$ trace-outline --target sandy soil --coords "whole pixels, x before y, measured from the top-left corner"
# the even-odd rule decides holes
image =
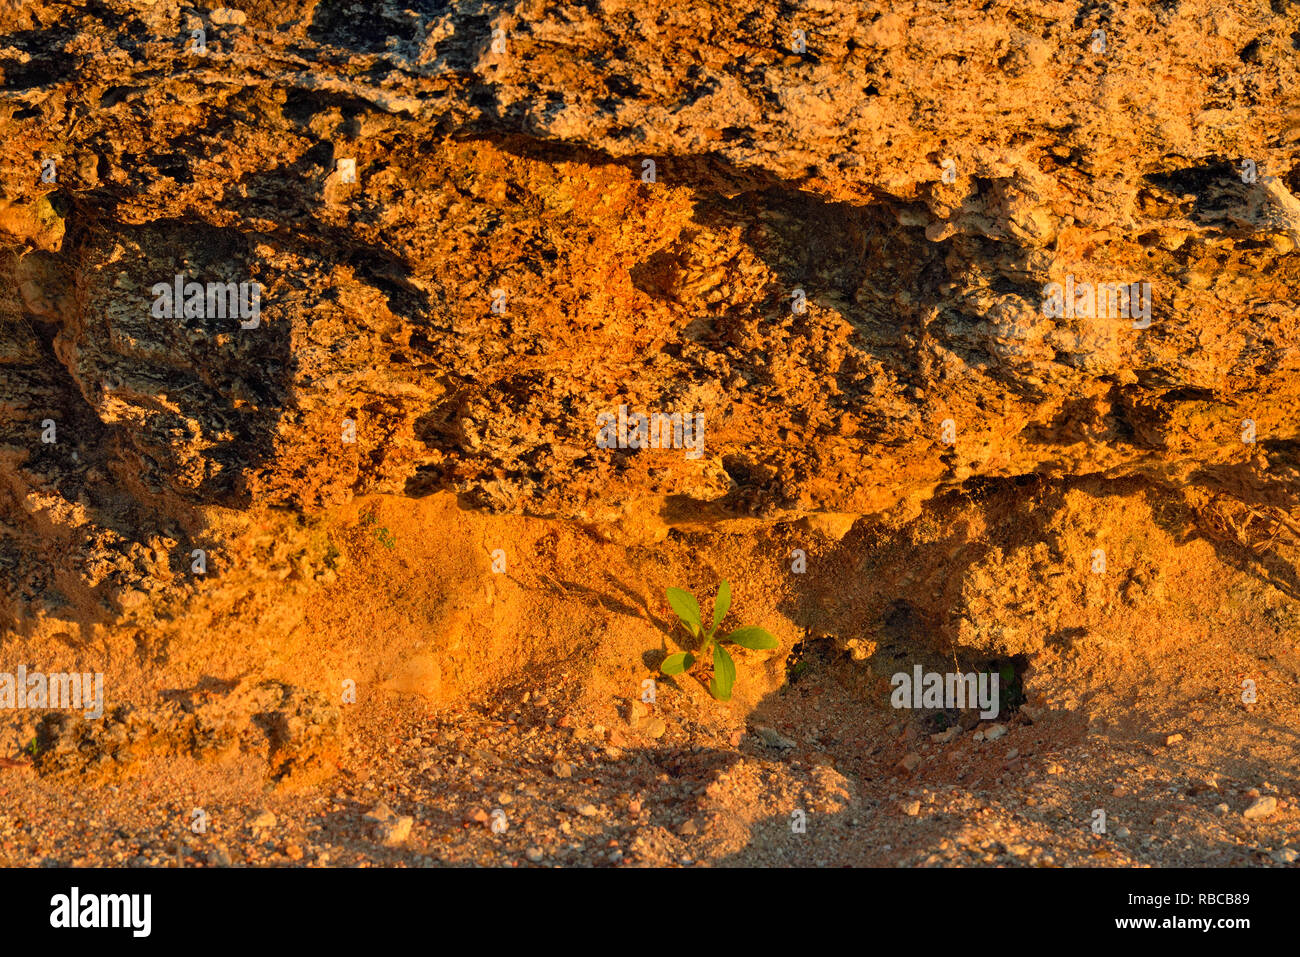
[[[1035,509],[1032,490],[996,490],[930,505],[920,517],[815,532],[802,525],[722,534],[675,532],[656,544],[615,543],[563,523],[462,513],[449,495],[414,502],[376,498],[322,519],[320,530],[337,548],[326,575],[268,589],[235,573],[207,598],[230,618],[222,628],[200,598],[107,669],[108,705],[156,715],[159,700],[225,702],[222,721],[234,729],[223,746],[198,747],[198,733],[172,712],[137,742],[82,739],[77,762],[39,714],[14,719],[0,781],[0,851],[6,864],[174,866],[747,865],[1279,866],[1293,863],[1300,845],[1294,590],[1240,548],[1206,533],[1178,538],[1159,521],[1187,504],[1133,490],[1092,486]],[[968,712],[891,708],[889,675],[920,665],[967,670],[998,659],[997,648],[946,641],[917,588],[899,590],[897,576],[922,573],[926,522],[947,530],[979,512],[983,541],[1001,541],[1002,580],[980,592],[992,620],[1009,627],[1031,619],[1061,624],[1044,639],[1001,639],[1017,675],[1016,709],[988,722]],[[716,703],[696,677],[663,678],[656,666],[678,644],[662,589],[679,584],[707,600],[723,574],[736,589],[729,624],[762,624],[782,640],[776,652],[740,652],[735,699]],[[1091,536],[1109,520],[1118,528],[1106,574],[1091,572],[1089,543],[1061,532],[1054,541],[1077,559],[1065,571],[1028,564],[1013,578],[1015,546],[988,517],[1003,510],[1023,545],[1066,516]],[[324,740],[298,749],[294,774],[285,773],[284,748],[247,692],[270,677],[294,689],[299,714],[339,712],[338,729],[309,716]],[[921,559],[889,578],[869,571],[905,544]],[[809,571],[793,574],[789,553],[805,548]],[[1023,507],[1042,516],[1038,528],[1015,517]],[[829,601],[822,576],[846,583]],[[1254,681],[1256,701],[1242,702],[1245,680]],[[505,552],[505,569],[493,572],[495,549]],[[901,613],[897,594],[918,599]]]

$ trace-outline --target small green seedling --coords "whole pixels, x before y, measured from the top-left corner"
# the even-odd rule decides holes
[[[384,547],[391,550],[395,547],[395,538],[388,528],[384,527],[377,527],[377,517],[372,511],[361,516],[361,520],[364,527],[372,530],[376,540]]]
[[[666,594],[670,606],[680,620],[683,627],[694,639],[701,642],[698,653],[700,659],[712,652],[713,674],[709,687],[714,698],[721,701],[729,701],[736,674],[735,663],[722,644],[730,642],[745,648],[757,650],[779,647],[778,639],[763,629],[755,626],[743,626],[723,635],[714,637],[731,604],[730,586],[728,580],[722,580],[713,604],[712,627],[705,631],[698,602],[688,591],[669,587]],[[697,660],[697,653],[684,652],[669,655],[659,668],[664,675],[677,675],[689,670]]]

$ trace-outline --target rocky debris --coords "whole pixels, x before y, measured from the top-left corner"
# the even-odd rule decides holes
[[[660,739],[667,731],[667,725],[663,718],[653,713],[648,705],[640,701],[632,701],[629,710],[629,724],[633,730],[652,739]]]
[[[997,783],[1001,757],[972,749],[961,763],[930,762],[921,778],[890,782],[890,770],[900,757],[896,746],[863,746],[902,738],[892,708],[862,706],[857,682],[860,666],[840,658],[811,683],[796,683],[772,705],[767,719],[814,737],[828,714],[853,716],[814,752],[774,753],[750,739],[733,746],[728,730],[745,726],[740,716],[718,710],[708,697],[663,689],[657,710],[673,716],[680,739],[649,742],[612,758],[597,738],[585,744],[557,725],[558,708],[540,707],[521,714],[516,693],[498,692],[504,704],[451,706],[432,714],[419,698],[378,699],[349,718],[344,773],[314,788],[282,792],[272,812],[255,802],[241,812],[214,798],[206,834],[185,834],[184,866],[533,865],[560,866],[683,866],[744,863],[819,866],[865,862],[903,866],[1076,866],[1188,863],[1287,863],[1276,848],[1221,840],[1226,820],[1213,812],[1211,791],[1201,802],[1181,787],[1170,790],[1167,767],[1127,738],[1065,741],[1058,726],[1038,745],[1022,732],[1021,750],[1051,747],[1060,772],[1039,777],[1032,768]],[[176,860],[176,822],[189,820],[190,798],[144,801],[141,790],[167,783],[131,776],[87,793],[71,789],[67,775],[36,781],[51,794],[78,794],[79,811],[0,794],[0,861],[36,852],[35,835],[63,834],[75,820],[76,833],[39,853],[58,862],[79,858],[161,867]],[[1110,840],[1097,840],[1069,809],[1092,807],[1101,792],[1113,822],[1138,813],[1162,822],[1138,841],[1114,823]],[[580,729],[608,722],[615,705],[608,697],[566,709]],[[496,763],[471,764],[463,760],[471,748],[500,755]],[[561,759],[575,765],[570,779],[540,772]],[[497,805],[509,808],[509,829],[491,828]],[[1127,782],[1122,796],[1108,793],[1117,774]],[[830,756],[836,767],[813,763],[814,753]],[[116,799],[128,810],[103,809]]]
[[[216,867],[229,867],[233,866],[233,862],[228,850],[224,845],[218,844],[209,851],[207,855],[207,859],[210,865]]]
[[[660,717],[652,715],[646,718],[634,727],[640,733],[651,739],[657,739],[662,738],[667,731],[667,726],[665,721]]]
[[[171,695],[160,704],[142,709],[123,705],[92,721],[75,712],[47,712],[36,733],[35,766],[42,775],[74,775],[104,780],[129,771],[139,759],[150,753],[181,755],[209,761],[242,751],[263,757],[267,776],[279,785],[309,783],[334,772],[339,742],[340,712],[320,695],[273,681],[214,682]]]
[[[246,823],[249,829],[254,831],[267,830],[276,826],[277,820],[276,815],[270,811],[265,809],[259,809],[251,814]]]
[[[402,844],[409,838],[413,824],[413,818],[409,816],[397,816],[392,819],[380,822],[377,826],[377,834],[382,844],[387,847],[394,847]]]
[[[832,513],[817,513],[804,518],[804,523],[810,531],[836,541],[843,539],[849,532],[860,516],[852,514],[847,515]]]
[[[789,750],[797,747],[797,743],[774,729],[763,726],[755,726],[754,731],[767,747],[782,750]]]
[[[386,847],[398,847],[405,843],[410,836],[414,822],[414,817],[399,815],[383,802],[381,802],[364,814],[365,819],[374,823],[374,833],[381,844]]]
[[[220,26],[243,25],[246,21],[246,13],[239,9],[221,7],[211,10],[208,15],[212,23]]]
[[[922,762],[921,756],[915,752],[910,752],[903,757],[898,763],[898,770],[908,774],[912,773],[919,767]]]
[[[1261,796],[1255,798],[1252,802],[1243,812],[1244,819],[1252,821],[1259,820],[1272,816],[1277,810],[1278,802],[1275,796]]]

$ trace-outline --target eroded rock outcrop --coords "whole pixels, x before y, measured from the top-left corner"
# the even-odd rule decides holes
[[[52,713],[43,718],[30,748],[37,768],[46,775],[75,774],[87,779],[110,780],[130,772],[145,755],[183,755],[200,760],[218,760],[249,752],[263,760],[267,777],[278,785],[304,785],[334,772],[339,755],[340,709],[316,694],[273,682],[208,682],[202,687],[173,693],[157,706],[141,709],[120,706],[101,720],[86,720],[77,714]]]
[[[1285,3],[1224,9],[1209,3],[1007,6],[955,3],[562,4],[465,2],[441,4],[252,3],[233,9],[109,1],[90,10],[37,3],[0,12],[1,236],[6,244],[0,302],[4,605],[12,628],[43,618],[119,617],[188,567],[191,554],[242,513],[279,505],[310,512],[365,494],[456,490],[468,507],[570,518],[648,539],[674,524],[884,513],[975,480],[1091,476],[1197,487],[1260,507],[1290,507],[1300,484],[1295,425],[1300,222],[1297,33]],[[623,405],[631,412],[704,415],[704,454],[599,447],[597,419]],[[159,317],[154,287],[178,276],[197,283],[257,283],[261,299],[256,317],[198,307]],[[1054,316],[1045,288],[1103,290]],[[1105,293],[1112,283],[1134,289],[1128,302]]]

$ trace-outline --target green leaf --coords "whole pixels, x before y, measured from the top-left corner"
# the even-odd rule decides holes
[[[699,636],[702,627],[700,611],[697,601],[691,594],[681,589],[670,587],[666,589],[666,595],[671,608],[684,623],[691,627],[692,634]]]
[[[725,616],[731,603],[731,590],[728,580],[723,580],[720,585],[713,605],[713,627],[710,631],[710,635],[716,630]]]
[[[710,691],[714,698],[721,701],[730,701],[732,688],[736,675],[735,664],[727,652],[720,644],[713,647],[714,676],[710,684]]]
[[[762,628],[755,626],[744,626],[733,631],[721,640],[731,641],[745,648],[753,650],[771,649],[779,647],[778,639]]]
[[[694,656],[689,653],[677,653],[667,657],[662,663],[660,669],[662,674],[670,676],[680,674],[690,668],[694,662]]]

